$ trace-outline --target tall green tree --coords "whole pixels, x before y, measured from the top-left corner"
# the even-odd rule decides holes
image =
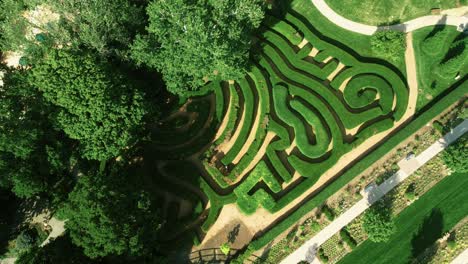
[[[445,163],[451,170],[455,172],[462,173],[468,172],[468,136],[463,136],[452,144],[448,146],[442,154],[442,159]]]
[[[79,181],[61,212],[62,217],[67,218],[66,227],[74,244],[83,248],[86,255],[93,258],[102,257],[108,255],[151,256],[158,248],[157,240],[162,222],[159,213],[159,201],[148,189],[148,185],[136,174],[131,174],[118,163],[113,165],[110,173],[90,172],[85,176],[80,177]]]
[[[245,70],[248,65],[249,53],[253,31],[258,28],[264,16],[264,0],[187,0],[159,1],[153,0],[147,8],[149,23],[146,35],[139,35],[133,45],[132,50],[132,55],[136,62],[159,70],[162,74],[169,91],[179,94],[183,94],[190,90],[196,90],[207,81],[217,79],[237,79],[243,76]]]
[[[363,217],[362,225],[370,240],[374,242],[384,242],[388,241],[392,234],[394,234],[396,230],[396,227],[391,215],[390,209],[386,205],[384,201],[381,200],[367,210]]]
[[[5,50],[10,50],[27,52],[33,52],[38,45],[36,36],[30,36],[31,29],[35,28],[41,31],[43,36],[47,36],[56,46],[70,46],[76,48],[82,46],[92,49],[103,55],[115,55],[123,60],[128,58],[129,45],[137,33],[144,30],[146,19],[144,12],[144,2],[136,0],[64,0],[60,1],[52,0],[2,0],[0,4],[0,28],[3,36],[0,40],[0,46]],[[24,15],[31,11],[35,11],[37,17],[55,14],[59,16],[59,20],[51,20],[44,24],[45,19],[30,19]],[[37,10],[46,10],[47,14],[42,14]]]
[[[11,188],[17,196],[26,198],[46,192],[54,190],[53,195],[61,193],[55,188],[59,182],[66,184],[70,179],[67,171],[70,166],[70,160],[72,156],[70,151],[73,147],[73,143],[60,132],[54,128],[48,117],[52,112],[51,106],[45,102],[37,89],[28,82],[28,71],[3,68],[4,73],[3,80],[4,84],[0,88],[0,186]],[[60,180],[65,178],[65,182]]]
[[[71,138],[79,141],[81,152],[84,158],[95,160],[105,160],[117,156],[124,148],[129,147],[137,141],[139,131],[143,129],[143,117],[151,107],[144,99],[144,93],[117,68],[112,68],[107,62],[100,59],[92,53],[60,50],[51,50],[45,58],[32,66],[30,82],[39,89],[46,101],[55,106],[57,110],[51,117],[57,125],[61,129]]]

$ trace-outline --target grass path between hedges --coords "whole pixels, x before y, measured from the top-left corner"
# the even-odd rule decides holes
[[[340,264],[353,263],[371,263],[375,264],[382,263],[408,263],[411,258],[419,254],[427,247],[431,245],[446,232],[452,228],[468,214],[468,193],[466,190],[468,187],[468,173],[458,173],[449,176],[440,182],[418,200],[406,209],[395,219],[397,228],[397,232],[393,235],[389,241],[385,243],[374,243],[370,241],[366,241],[346,256],[339,262]]]

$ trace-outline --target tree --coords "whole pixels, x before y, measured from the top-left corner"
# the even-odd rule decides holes
[[[147,11],[149,18],[148,35],[138,35],[132,47],[132,56],[138,64],[143,64],[161,71],[169,91],[174,93],[183,94],[190,90],[196,90],[207,81],[217,79],[237,79],[242,77],[248,64],[252,33],[258,28],[264,16],[264,0],[196,0],[154,1],[149,4]]]
[[[463,136],[455,142],[447,147],[443,153],[442,158],[446,165],[453,171],[459,173],[463,173],[468,172],[468,141],[467,136]]]
[[[34,247],[27,251],[21,254],[18,258],[15,263],[20,264],[50,263],[63,264],[68,263],[72,264],[95,263],[101,263],[98,261],[94,261],[90,259],[84,255],[81,249],[72,244],[67,234],[66,236],[61,236],[53,240],[49,243],[43,247]]]
[[[0,88],[0,131],[0,186],[11,188],[17,196],[27,198],[49,191],[53,196],[63,194],[55,188],[69,183],[67,170],[69,166],[69,162],[72,155],[70,151],[73,147],[73,143],[54,128],[48,117],[53,110],[43,99],[38,90],[28,82],[28,72],[24,70],[17,70],[3,67],[0,70],[4,71],[3,84]]]
[[[401,59],[404,54],[406,47],[406,42],[404,33],[397,31],[388,30],[384,31],[380,31],[371,36],[371,45],[372,51],[377,55],[389,59],[393,61],[397,61],[401,60]]]
[[[396,229],[395,225],[392,219],[390,209],[386,206],[384,201],[381,200],[375,205],[368,209],[364,215],[362,225],[370,240],[374,242],[384,242],[388,241],[392,234],[395,233]]]
[[[111,171],[107,173],[102,173],[95,171],[90,171],[87,175],[80,178],[75,188],[70,194],[67,202],[60,213],[62,217],[69,220],[65,224],[73,243],[83,248],[86,255],[92,258],[102,257],[107,255],[152,256],[158,249],[159,230],[162,224],[159,214],[159,200],[148,190],[148,186],[138,174],[129,172],[117,163],[111,166]]]
[[[143,2],[136,0],[64,0],[60,1],[52,0],[4,0],[0,5],[0,27],[4,35],[1,43],[4,50],[13,50],[18,51],[19,46],[28,52],[33,48],[37,48],[37,39],[27,36],[28,29],[35,28],[39,30],[57,45],[77,47],[84,46],[95,50],[103,55],[115,55],[124,59],[128,58],[128,45],[133,39],[137,32],[143,31],[146,19],[144,13]],[[30,20],[23,15],[29,10],[46,10],[50,13],[58,15],[60,19],[51,21],[46,24],[40,23],[41,19]]]
[[[18,252],[23,252],[28,250],[37,245],[37,233],[34,233],[32,229],[27,229],[29,230],[22,231],[18,236],[16,239],[15,248]]]
[[[426,54],[431,55],[438,54],[441,50],[447,37],[448,33],[448,31],[444,28],[436,28],[424,41],[422,44],[422,49]]]
[[[79,141],[83,158],[98,160],[106,160],[117,155],[125,148],[130,146],[136,142],[139,130],[142,130],[143,118],[151,107],[145,102],[143,92],[138,89],[135,84],[123,75],[118,68],[113,68],[107,63],[101,60],[89,52],[83,52],[59,50],[51,50],[45,58],[32,66],[30,83],[38,88],[47,102],[55,106],[57,110],[51,117],[57,125],[71,138]]]
[[[468,40],[465,38],[460,41],[454,42],[451,46],[446,59],[438,65],[436,69],[436,73],[445,79],[454,79],[467,62],[468,60]]]

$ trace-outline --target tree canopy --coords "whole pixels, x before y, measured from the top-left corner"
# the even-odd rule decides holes
[[[462,173],[468,172],[468,136],[463,136],[456,141],[452,144],[448,146],[442,154],[442,158],[445,163],[451,170],[455,172]]]
[[[29,33],[34,28],[36,32],[47,35],[55,45],[69,46],[74,47],[84,46],[106,56],[113,55],[123,59],[127,59],[129,46],[137,32],[143,31],[146,20],[144,13],[144,2],[136,0],[104,0],[100,1],[90,0],[4,0],[0,5],[0,27],[4,35],[0,43],[4,50],[12,50],[17,51],[20,46],[27,50],[37,46],[37,39]]]
[[[67,178],[67,170],[70,166],[72,155],[70,151],[73,147],[73,143],[68,140],[62,133],[54,128],[48,117],[52,110],[51,106],[45,102],[37,89],[28,83],[29,74],[23,70],[4,69],[3,86],[0,87],[0,186],[12,188],[13,192],[20,197],[30,197],[54,188],[54,195],[60,193],[56,185],[63,177]],[[65,184],[67,181],[60,181]]]
[[[144,102],[144,94],[116,68],[112,69],[109,65],[101,61],[90,52],[78,53],[61,50],[52,50],[45,58],[33,66],[31,70],[31,84],[37,86],[45,100],[57,107],[57,111],[53,114],[52,118],[56,123],[70,138],[79,140],[83,157],[96,160],[106,160],[119,154],[121,150],[131,145],[137,140],[136,136],[142,127],[142,120],[150,107]]]
[[[196,90],[207,81],[217,79],[228,80],[242,77],[248,64],[251,41],[253,31],[258,28],[264,16],[264,0],[177,0],[175,1],[152,1],[147,8],[149,23],[146,35],[139,35],[133,45],[132,50],[132,56],[138,64],[143,64],[159,70],[162,74],[169,91],[179,94],[183,94],[189,90]]]
[[[85,254],[92,258],[100,257],[108,255],[149,256],[158,249],[157,242],[162,222],[159,212],[159,205],[157,197],[148,190],[148,186],[138,175],[130,174],[118,163],[112,166],[110,173],[90,172],[85,176],[81,176],[75,188],[70,194],[69,198],[61,212],[62,217],[68,219],[65,225],[73,242],[84,249]]]
[[[367,210],[363,217],[362,225],[370,240],[374,242],[383,242],[387,241],[396,230],[396,227],[391,215],[390,209],[387,207],[383,201],[379,201],[378,203]]]
[[[401,32],[390,30],[385,31],[380,31],[374,34],[371,38],[371,47],[373,52],[377,55],[393,61],[400,61],[405,52],[406,46],[405,34]]]

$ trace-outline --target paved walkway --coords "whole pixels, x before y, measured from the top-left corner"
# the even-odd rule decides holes
[[[51,239],[53,239],[60,236],[61,235],[65,232],[65,226],[64,228],[65,222],[57,219],[58,218],[52,217],[48,223],[48,225],[50,225],[52,229],[52,230],[48,237],[43,242],[40,246],[42,247],[49,243]]]
[[[404,32],[410,32],[427,26],[440,25],[446,25],[457,26],[463,25],[468,26],[468,17],[464,16],[440,15],[431,15],[422,17],[405,22],[404,23],[390,26],[372,26],[352,21],[343,17],[337,13],[323,0],[311,0],[317,9],[327,18],[332,22],[337,25],[350,31],[366,35],[373,35],[376,31],[387,30],[396,30]]]
[[[401,169],[380,185],[369,185],[363,192],[363,198],[353,206],[334,220],[317,234],[305,243],[281,262],[281,264],[296,264],[301,261],[304,260],[314,263],[321,263],[315,258],[315,254],[318,247],[338,232],[349,223],[361,214],[374,203],[400,183],[407,178],[418,169],[448,146],[451,143],[468,131],[468,119],[466,119],[461,124],[438,140],[419,155],[413,158],[416,162],[410,164],[412,166],[407,166],[405,170]]]
[[[451,264],[468,264],[468,249],[467,249],[464,251],[451,262]]]

